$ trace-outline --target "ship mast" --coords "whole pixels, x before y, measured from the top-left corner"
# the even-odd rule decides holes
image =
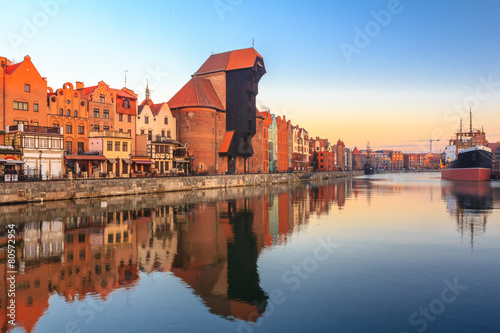
[[[471,107],[470,110],[470,133],[472,133],[472,116]]]

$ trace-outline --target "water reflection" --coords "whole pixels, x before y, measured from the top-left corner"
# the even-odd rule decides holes
[[[115,198],[0,207],[5,224],[0,227],[1,251],[0,275],[6,277],[6,223],[17,223],[17,228],[17,323],[30,333],[42,315],[49,310],[49,298],[57,295],[69,304],[87,297],[96,297],[105,301],[113,290],[134,288],[140,282],[141,274],[156,274],[160,272],[172,274],[181,279],[200,297],[211,313],[230,319],[234,318],[254,322],[266,311],[268,296],[261,286],[257,264],[260,252],[264,249],[289,242],[294,232],[299,232],[308,222],[311,214],[327,214],[332,207],[344,208],[346,197],[351,196],[352,182],[341,182],[301,184],[256,188]],[[1,298],[0,303],[0,324],[4,332],[8,329],[6,304],[8,300],[6,279],[0,281]]]
[[[461,235],[470,234],[471,250],[474,245],[474,237],[483,234],[486,230],[487,220],[493,211],[493,190],[489,182],[458,182],[448,181],[443,183],[442,191],[443,197],[446,202],[447,211],[455,218],[457,226],[457,230]]]
[[[3,331],[9,330],[7,313],[6,224],[17,224],[17,323],[28,332],[34,331],[39,319],[56,311],[49,305],[55,298],[68,306],[85,299],[105,301],[114,297],[114,291],[130,294],[149,276],[160,276],[182,281],[182,285],[191,291],[209,312],[220,318],[256,323],[270,308],[269,290],[263,289],[258,262],[263,251],[278,246],[283,247],[283,256],[296,256],[296,252],[286,254],[286,246],[308,226],[312,217],[328,216],[339,235],[343,231],[347,236],[346,249],[360,236],[363,244],[384,241],[383,234],[390,240],[413,240],[415,230],[426,227],[423,222],[437,216],[449,226],[444,206],[452,216],[461,235],[470,235],[472,246],[477,235],[486,232],[487,219],[496,210],[500,201],[499,188],[493,188],[488,184],[474,184],[446,182],[431,178],[400,179],[407,176],[388,176],[383,179],[368,178],[300,184],[180,193],[136,196],[13,206],[0,206],[3,223],[0,227],[0,323]],[[341,267],[351,267],[352,277],[367,268],[363,265],[352,267],[354,261],[345,259]],[[349,290],[352,286],[330,280],[338,271],[332,271],[324,285],[339,284],[335,290]],[[300,315],[314,299],[305,299],[293,320],[300,321]],[[431,210],[423,212],[412,210],[421,199]],[[386,215],[378,218],[373,215],[386,211],[394,213],[389,223]],[[325,310],[336,298],[330,295],[324,303]],[[47,323],[55,332],[61,323]],[[435,224],[429,223],[429,232],[435,232]],[[404,222],[411,210],[412,220]],[[345,301],[356,294],[343,295]],[[407,222],[408,229],[401,228]],[[376,230],[369,234],[365,230]]]

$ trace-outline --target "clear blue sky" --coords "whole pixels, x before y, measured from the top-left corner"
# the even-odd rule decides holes
[[[469,105],[473,107],[475,128],[483,125],[490,141],[500,140],[500,45],[498,36],[500,29],[500,0],[479,0],[323,1],[257,1],[243,0],[189,1],[110,1],[43,0],[39,1],[11,1],[3,3],[2,34],[0,41],[0,55],[19,61],[28,53],[42,76],[47,76],[50,87],[59,88],[65,82],[83,81],[87,85],[93,85],[102,80],[114,87],[124,87],[124,71],[127,70],[127,86],[135,90],[143,99],[146,79],[150,82],[154,102],[167,101],[184,85],[210,54],[252,46],[253,38],[257,50],[264,58],[268,73],[261,80],[258,101],[277,115],[284,115],[316,136],[325,137],[335,142],[340,138],[350,147],[365,147],[367,140],[375,147],[395,146],[404,150],[425,150],[429,143],[417,141],[425,139],[442,139],[435,147],[441,147],[458,127],[460,115]]]

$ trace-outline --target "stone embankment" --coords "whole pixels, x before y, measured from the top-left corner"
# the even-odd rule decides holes
[[[313,180],[330,179],[362,175],[361,171],[338,171],[336,172],[321,172],[310,174],[287,173],[281,174],[259,174],[173,177],[131,178],[99,179],[84,179],[38,182],[22,182],[0,183],[0,204],[10,204],[76,199],[143,194],[211,189],[252,186],[257,186],[290,183]]]

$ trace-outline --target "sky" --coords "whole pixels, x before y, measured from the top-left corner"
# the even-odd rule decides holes
[[[345,0],[313,1],[189,0],[163,1],[27,0],[4,2],[1,22],[0,55],[19,62],[28,54],[42,76],[47,77],[49,86],[56,89],[68,82],[83,81],[88,87],[102,80],[115,89],[126,86],[138,93],[142,102],[147,81],[154,102],[166,102],[180,89],[211,54],[254,46],[263,57],[267,72],[259,83],[258,107],[282,116],[307,130],[311,136],[329,139],[334,144],[340,139],[350,148],[365,149],[369,141],[372,148],[420,152],[429,152],[429,140],[433,140],[433,152],[440,152],[459,127],[461,118],[468,129],[470,108],[473,113],[473,128],[484,128],[490,142],[500,141],[500,39],[500,0],[383,0],[361,1]]]

